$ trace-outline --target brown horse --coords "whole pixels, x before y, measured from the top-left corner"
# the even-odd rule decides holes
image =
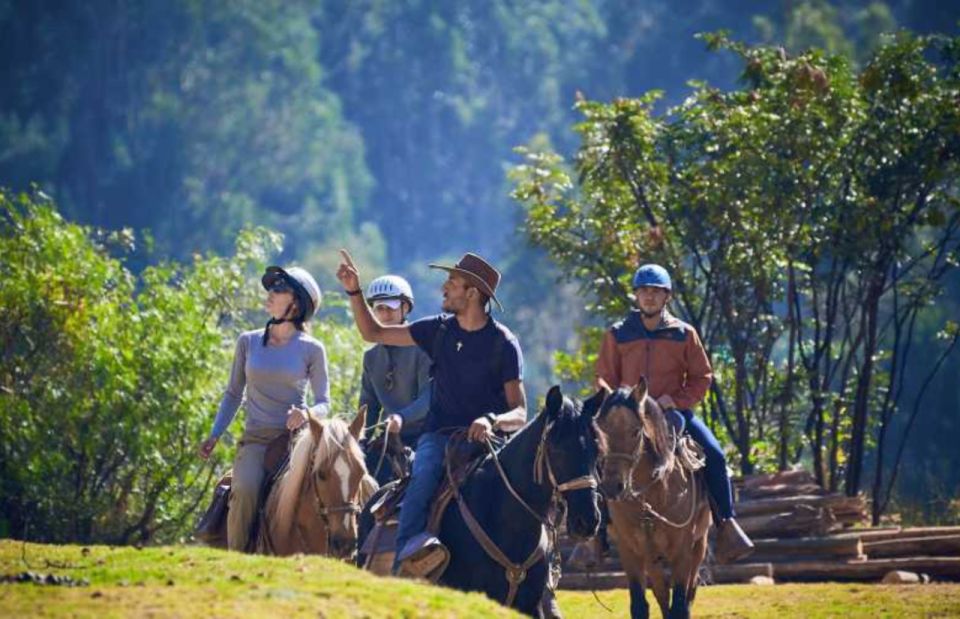
[[[628,576],[631,600],[631,617],[648,618],[649,610],[644,591],[648,578],[664,617],[687,618],[696,593],[699,568],[706,554],[711,517],[705,482],[700,472],[696,472],[702,465],[683,444],[677,453],[674,437],[662,409],[648,394],[645,379],[635,387],[616,390],[605,399],[597,422],[608,438],[608,452],[603,462],[601,490],[607,499],[611,525],[623,566]]]
[[[362,436],[365,413],[363,408],[350,425],[336,417],[320,420],[310,415],[307,428],[297,436],[286,469],[272,488],[266,500],[257,543],[257,551],[265,554],[288,555],[295,553],[321,554],[347,558],[354,553],[357,537],[357,516],[363,504],[377,489],[376,483],[367,473],[362,452],[358,442]]]

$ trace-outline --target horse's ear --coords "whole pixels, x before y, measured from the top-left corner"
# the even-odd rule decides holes
[[[367,408],[367,404],[362,404],[359,408],[358,412],[349,427],[349,431],[358,442],[363,438],[364,430],[364,425],[366,417]]]
[[[545,410],[549,418],[555,416],[561,408],[563,403],[563,396],[559,385],[551,387],[546,397]]]
[[[603,384],[600,389],[583,404],[582,413],[588,417],[595,417],[602,407],[603,403],[610,393],[609,389]]]
[[[645,377],[641,376],[636,386],[633,387],[631,391],[631,397],[636,401],[638,405],[642,405],[643,402],[648,394],[648,386]]]
[[[308,411],[307,418],[309,429],[315,441],[319,440],[322,436],[323,432],[323,426],[318,418],[313,413]]]

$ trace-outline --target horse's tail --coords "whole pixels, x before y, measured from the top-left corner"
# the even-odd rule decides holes
[[[295,509],[297,505],[301,489],[310,461],[311,452],[314,446],[313,433],[309,431],[304,431],[298,436],[291,454],[287,470],[278,482],[279,489],[275,511],[269,521],[270,531],[274,539],[283,539],[289,534],[295,515]]]

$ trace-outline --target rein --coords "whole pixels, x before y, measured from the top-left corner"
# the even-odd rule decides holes
[[[512,606],[520,585],[526,579],[527,571],[541,559],[545,557],[551,541],[556,545],[557,535],[556,524],[537,512],[520,496],[511,483],[499,460],[497,453],[489,439],[485,439],[484,444],[493,463],[505,487],[518,503],[540,523],[540,537],[537,545],[522,563],[513,563],[493,541],[473,515],[454,481],[449,457],[445,458],[447,477],[456,499],[461,516],[476,540],[490,558],[503,567],[509,586],[505,603],[508,607]],[[564,501],[563,493],[580,489],[598,487],[595,475],[586,475],[558,484],[552,469],[546,450],[546,440],[553,423],[545,423],[534,460],[533,476],[535,483],[542,485],[544,481],[543,471],[546,471],[551,490],[551,501],[557,500]],[[450,449],[448,441],[447,452]]]
[[[664,483],[662,479],[654,478],[638,490],[633,490],[633,475],[643,455],[644,437],[642,431],[637,446],[632,454],[613,452],[608,452],[605,458],[625,460],[629,461],[630,465],[627,473],[625,488],[615,500],[625,502],[639,503],[642,514],[647,514],[656,520],[668,526],[679,529],[687,527],[695,516],[697,503],[697,480],[691,475],[691,489],[690,512],[686,520],[681,523],[674,522],[664,516],[654,509],[644,498],[645,493],[655,484]]]
[[[330,548],[330,521],[328,517],[332,514],[341,514],[345,512],[349,512],[355,514],[359,514],[362,508],[358,501],[351,501],[341,505],[329,506],[324,505],[323,500],[320,496],[320,489],[318,484],[316,475],[309,475],[309,482],[313,487],[314,508],[322,523],[326,537],[327,552]],[[300,543],[304,548],[308,547],[302,542],[305,538],[303,531],[303,527],[298,521],[297,526],[297,532],[300,536]],[[310,462],[308,466],[313,469],[314,456],[316,452],[310,456]],[[345,447],[336,441],[333,441],[342,451],[346,451]],[[299,497],[297,500],[297,507],[299,507]],[[359,488],[357,492],[359,495]]]

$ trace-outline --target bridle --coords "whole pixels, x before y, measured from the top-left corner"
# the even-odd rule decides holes
[[[330,515],[346,513],[357,514],[361,513],[362,507],[356,499],[359,495],[363,483],[359,484],[353,500],[334,506],[325,505],[320,495],[317,479],[318,474],[310,475],[310,482],[313,486],[314,502],[314,509],[324,526],[326,538],[326,546],[328,550],[331,548],[330,527]],[[306,548],[302,527],[298,521],[297,527],[301,540],[302,547]],[[330,438],[339,448],[341,452],[345,452],[346,448],[342,444]],[[310,465],[312,471],[314,456],[316,455],[312,455]]]
[[[642,426],[639,432],[637,444],[632,453],[616,452],[607,452],[604,459],[623,460],[629,462],[624,488],[613,501],[638,503],[641,510],[641,516],[646,516],[674,528],[685,528],[692,520],[695,514],[697,502],[697,479],[691,478],[691,488],[690,513],[686,520],[681,523],[676,523],[667,518],[654,509],[645,498],[645,493],[654,485],[664,481],[656,476],[638,490],[634,490],[633,485],[634,472],[642,458],[645,438]]]
[[[551,542],[557,546],[557,525],[549,518],[540,514],[525,501],[514,488],[500,462],[492,443],[488,438],[483,441],[490,458],[494,464],[506,488],[518,503],[540,523],[540,537],[537,545],[522,563],[515,563],[496,545],[473,515],[461,494],[453,477],[448,453],[446,459],[446,473],[461,515],[468,528],[487,555],[504,569],[509,588],[504,604],[508,607],[512,605],[520,585],[526,578],[528,570],[545,556]],[[586,488],[596,489],[598,485],[595,474],[588,474],[558,483],[552,468],[547,450],[547,438],[554,422],[545,422],[535,455],[533,477],[536,484],[543,485],[545,481],[551,485],[551,504],[555,502],[566,503],[565,493]],[[446,448],[449,453],[450,445],[449,440]]]

